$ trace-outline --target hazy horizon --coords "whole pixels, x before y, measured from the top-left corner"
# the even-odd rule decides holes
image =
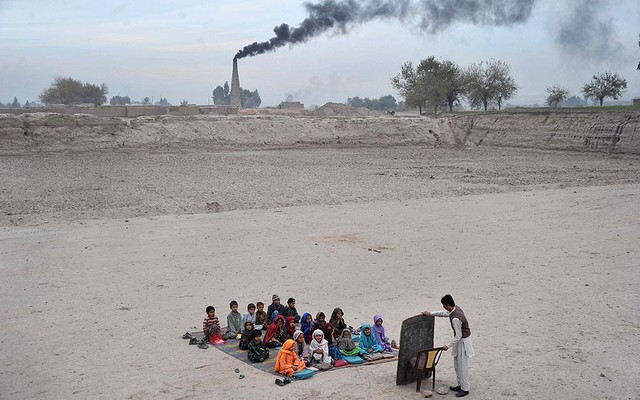
[[[572,95],[582,96],[579,89],[596,73],[608,71],[617,73],[627,80],[628,88],[621,101],[640,96],[640,71],[636,70],[640,56],[640,2],[630,0],[616,1],[577,0],[559,5],[550,0],[522,0],[508,4],[524,7],[516,22],[494,23],[469,15],[468,9],[453,5],[474,3],[489,8],[503,5],[500,1],[479,0],[446,3],[453,16],[430,12],[418,25],[416,15],[390,15],[369,20],[355,19],[338,30],[332,29],[312,35],[307,41],[238,60],[242,88],[259,91],[263,106],[274,106],[289,98],[309,106],[332,102],[345,102],[348,97],[376,98],[390,94],[402,100],[389,83],[406,60],[415,63],[430,56],[454,61],[462,67],[493,58],[507,62],[520,89],[515,97],[504,102],[519,105],[544,104],[546,86],[558,84],[569,89]],[[285,22],[294,28],[309,15],[301,1],[281,0],[194,2],[183,4],[164,0],[94,4],[78,1],[55,2],[2,0],[0,4],[0,102],[39,101],[38,96],[58,77],[67,77],[94,84],[106,83],[110,90],[107,99],[117,95],[128,96],[133,100],[166,98],[173,105],[187,99],[190,103],[212,104],[211,93],[215,87],[231,80],[232,59],[243,47],[255,42],[267,41],[274,36],[273,28]],[[393,5],[446,4],[433,0],[420,3],[410,0],[398,0]],[[499,16],[504,8],[496,8]]]

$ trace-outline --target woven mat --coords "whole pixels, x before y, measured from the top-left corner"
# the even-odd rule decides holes
[[[253,363],[247,359],[247,351],[239,349],[239,340],[232,339],[230,340],[226,340],[224,344],[214,345],[209,344],[209,349],[214,348],[264,372],[279,376],[281,375],[274,371],[275,361],[278,350],[276,349],[269,349],[270,353],[270,358],[260,363]],[[339,370],[349,367],[357,367],[397,361],[398,357],[396,352],[394,351],[394,356],[371,361],[366,361],[361,364],[352,364],[342,367],[329,369],[329,371]],[[203,331],[199,332],[191,332],[192,335],[198,338],[203,338]],[[207,351],[200,349],[196,346],[190,346],[199,351]],[[184,340],[186,344],[189,341]]]

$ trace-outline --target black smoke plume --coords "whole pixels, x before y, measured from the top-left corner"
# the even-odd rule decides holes
[[[315,3],[304,3],[308,16],[296,28],[284,23],[274,28],[275,37],[263,42],[255,42],[246,46],[237,53],[235,58],[242,58],[265,53],[287,45],[292,45],[306,41],[329,30],[343,34],[347,33],[350,27],[378,19],[394,19],[406,21],[424,31],[434,33],[447,27],[455,22],[469,22],[482,25],[507,26],[524,22],[529,18],[533,6],[536,0],[359,0],[325,0]]]
[[[615,26],[612,20],[603,18],[600,12],[602,7],[607,6],[600,1],[582,0],[575,2],[573,9],[565,18],[557,34],[556,41],[565,52],[570,55],[576,55],[588,60],[612,59],[623,53],[623,46],[615,36],[613,28]]]

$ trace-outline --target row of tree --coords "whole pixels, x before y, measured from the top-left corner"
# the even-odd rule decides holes
[[[442,107],[448,107],[449,111],[453,110],[454,105],[458,105],[465,99],[473,109],[488,109],[491,105],[501,109],[503,102],[516,94],[518,87],[510,73],[510,66],[502,60],[483,61],[463,69],[454,62],[447,60],[439,60],[432,56],[422,61],[414,68],[411,62],[407,62],[403,65],[399,74],[391,79],[391,84],[405,99],[405,103],[408,107],[419,108],[421,114],[423,108],[432,107],[434,114]],[[592,81],[585,84],[581,91],[587,99],[596,99],[601,107],[605,98],[618,99],[627,87],[627,81],[615,73],[607,72],[594,75]],[[553,85],[545,89],[548,95],[546,101],[547,105],[555,107],[569,99],[569,90],[558,85]],[[581,102],[579,98],[572,98],[572,103],[581,103],[586,106],[587,101]]]
[[[415,68],[411,62],[407,62],[403,65],[399,74],[391,79],[392,86],[405,98],[405,102],[408,107],[419,108],[421,114],[423,108],[431,107],[436,115],[439,108],[446,105],[450,111],[465,98],[472,108],[482,108],[486,111],[489,106],[495,105],[500,109],[504,100],[508,99],[517,93],[518,87],[510,73],[510,68],[508,64],[499,60],[482,61],[463,69],[454,62],[449,60],[439,60],[432,56],[421,61]]]
[[[392,86],[404,97],[406,106],[422,110],[430,105],[436,114],[439,107],[447,106],[450,111],[463,100],[467,100],[472,108],[482,108],[486,111],[490,105],[501,109],[503,101],[508,99],[517,93],[518,87],[510,73],[509,64],[499,60],[483,61],[463,69],[453,62],[448,60],[441,61],[432,56],[420,62],[415,69],[410,61],[403,65],[399,74],[391,79]],[[44,104],[76,104],[89,103],[97,106],[105,103],[108,90],[107,84],[95,85],[68,78],[56,77],[50,87],[44,91],[39,98]],[[607,72],[594,75],[592,81],[584,85],[581,91],[588,98],[596,99],[602,107],[604,98],[618,99],[628,86],[626,80],[614,73]],[[354,107],[364,107],[374,110],[395,109],[397,104],[394,96],[389,95],[374,99],[354,97],[347,99],[347,104]],[[547,87],[547,105],[555,107],[571,100],[569,106],[586,105],[576,96],[569,98],[569,90],[559,85]],[[257,89],[253,91],[241,89],[241,104],[243,108],[258,108],[261,104],[261,99]],[[215,105],[230,105],[230,91],[228,81],[222,86],[218,86],[213,90],[212,97]],[[110,105],[151,104],[149,97],[145,97],[141,102],[132,101],[130,97],[117,95],[110,99]],[[14,102],[5,104],[0,103],[0,107],[21,108],[20,102],[14,96]],[[155,105],[171,105],[166,98],[160,98]],[[180,105],[187,105],[189,101],[183,100]],[[25,106],[30,106],[28,101]]]
[[[387,95],[376,99],[372,99],[366,98],[362,99],[358,96],[351,98],[347,98],[347,105],[354,107],[363,107],[372,110],[394,110],[397,106],[397,102],[395,98],[391,95]]]
[[[172,104],[165,98],[160,98],[157,102],[153,103],[149,97],[145,97],[142,101],[131,100],[129,96],[122,96],[118,95],[114,96],[110,99],[110,105],[115,106],[123,106],[132,104],[137,105],[148,105],[155,104],[155,105],[168,106]],[[188,100],[184,100],[179,103],[183,106],[185,106],[189,103]]]
[[[63,104],[67,105],[86,104],[92,104],[96,106],[104,104],[107,100],[108,88],[106,84],[96,85],[82,82],[68,77],[66,78],[56,77],[50,87],[44,91],[38,98],[45,104]],[[158,105],[167,106],[171,105],[167,99],[161,97],[157,102],[153,103],[149,97],[145,97],[141,102],[132,101],[130,97],[117,95],[110,99],[109,104],[116,106],[121,106],[129,104],[140,104],[149,105],[153,104]],[[180,105],[187,105],[189,100],[183,100]],[[14,99],[13,105],[17,103],[17,99]]]
[[[607,72],[594,75],[591,82],[585,83],[581,91],[587,99],[589,98],[597,100],[601,107],[605,98],[610,98],[617,100],[624,92],[627,88],[627,81],[616,73]],[[550,106],[556,107],[567,100],[570,93],[568,89],[556,84],[546,88],[547,95],[546,104]]]
[[[241,100],[241,108],[258,108],[261,104],[261,99],[257,89],[253,91],[241,88],[240,96]],[[218,86],[213,90],[212,97],[214,105],[230,105],[230,88],[227,80],[223,86]]]
[[[21,108],[22,106],[20,102],[18,100],[15,96],[13,102],[8,102],[5,104],[4,105],[1,101],[0,104],[0,108]],[[25,104],[25,107],[29,107],[31,106],[28,100]]]

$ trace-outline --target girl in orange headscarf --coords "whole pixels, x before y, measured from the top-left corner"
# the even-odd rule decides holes
[[[304,361],[300,360],[295,351],[296,343],[291,339],[287,339],[278,353],[275,363],[274,371],[290,377],[295,373],[303,370],[306,366]]]

